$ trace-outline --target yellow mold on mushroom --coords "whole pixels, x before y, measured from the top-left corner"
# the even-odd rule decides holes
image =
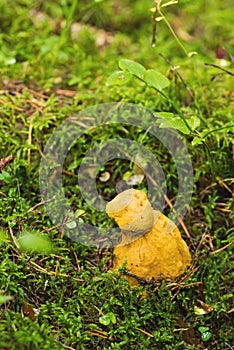
[[[106,209],[107,215],[114,219],[121,229],[122,237],[121,243],[114,248],[114,252],[113,269],[116,270],[126,262],[126,268],[133,274],[146,279],[172,279],[182,274],[186,267],[190,265],[191,259],[189,250],[178,229],[174,223],[159,211],[153,209],[145,193],[141,191],[133,189],[129,189],[119,194],[111,201],[107,204]],[[131,284],[135,285],[139,282],[134,277],[126,276]]]

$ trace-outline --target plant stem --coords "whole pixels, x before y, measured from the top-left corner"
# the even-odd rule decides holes
[[[162,18],[171,32],[176,41],[181,48],[183,50],[187,57],[189,57],[189,55],[186,49],[179,39],[175,32],[170,24],[167,19],[161,11],[160,6],[160,4],[157,5],[157,10],[159,14]]]

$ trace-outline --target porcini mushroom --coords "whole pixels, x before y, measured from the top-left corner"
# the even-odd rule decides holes
[[[113,218],[121,229],[122,237],[121,243],[114,248],[114,252],[113,269],[116,270],[125,263],[127,268],[132,274],[149,280],[153,279],[157,280],[162,279],[172,279],[182,274],[191,261],[190,252],[177,227],[173,222],[160,212],[153,209],[145,193],[141,191],[133,189],[129,189],[119,194],[111,201],[106,205],[106,211],[109,217]],[[131,276],[126,276],[130,283],[134,285],[138,283],[137,279]]]

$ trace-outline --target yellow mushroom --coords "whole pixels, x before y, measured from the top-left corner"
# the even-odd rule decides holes
[[[141,191],[133,189],[129,189],[117,195],[112,201],[107,204],[106,209],[107,214],[116,221],[122,232],[122,242],[114,248],[114,254],[113,269],[116,270],[126,262],[126,268],[133,274],[146,279],[172,279],[182,274],[191,261],[190,252],[178,229],[175,224],[159,211],[153,209],[145,193]],[[126,276],[131,284],[135,285],[139,282],[134,277]]]

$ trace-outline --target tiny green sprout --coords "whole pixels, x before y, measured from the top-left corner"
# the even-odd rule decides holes
[[[99,322],[104,325],[109,325],[110,323],[115,324],[116,322],[116,317],[114,313],[110,312],[100,317],[99,318]]]
[[[202,326],[198,328],[199,332],[201,333],[201,337],[203,341],[208,341],[210,338],[211,340],[212,334],[209,330],[209,327]]]

